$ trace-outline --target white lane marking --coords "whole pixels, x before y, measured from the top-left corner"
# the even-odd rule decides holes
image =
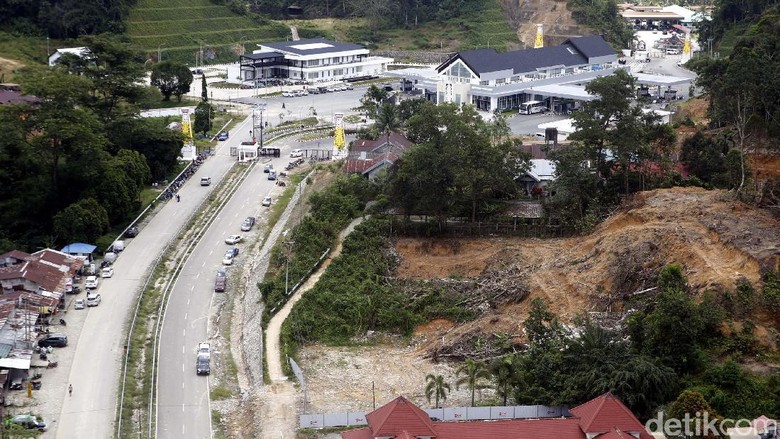
[[[206,262],[205,261],[202,263],[202,267],[205,267]]]
[[[186,353],[185,352],[185,346],[182,346],[182,354]]]
[[[187,328],[183,329],[182,333],[183,337],[186,336],[186,329]]]
[[[184,320],[185,318],[185,322],[188,318],[188,313],[185,313]]]

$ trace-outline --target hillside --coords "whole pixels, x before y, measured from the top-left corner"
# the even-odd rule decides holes
[[[207,63],[234,61],[245,49],[251,51],[253,43],[282,40],[289,36],[290,32],[289,28],[282,24],[270,21],[259,23],[248,17],[237,15],[223,5],[216,5],[206,0],[139,0],[136,6],[132,8],[127,24],[128,33],[132,41],[146,51],[155,60],[159,49],[163,59],[173,59],[195,65],[196,57],[199,51],[203,50],[203,61]]]
[[[522,337],[522,323],[526,316],[530,300],[516,300],[523,297],[540,297],[549,303],[551,311],[568,321],[580,312],[623,311],[624,300],[632,293],[654,286],[658,271],[664,265],[675,262],[683,265],[691,287],[697,292],[733,290],[738,279],[744,278],[754,285],[760,285],[761,269],[777,269],[780,262],[780,221],[766,212],[733,200],[728,193],[695,188],[674,188],[637,194],[630,206],[614,214],[591,234],[583,237],[551,240],[519,239],[499,237],[482,240],[444,240],[424,241],[408,238],[399,239],[395,247],[402,260],[397,276],[417,279],[476,278],[478,285],[495,282],[494,291],[507,291],[506,300],[494,299],[491,308],[476,320],[457,327],[449,322],[438,321],[419,330],[430,340],[425,345],[428,354],[456,352],[460,346],[482,335],[505,333],[520,341]],[[767,333],[767,328],[759,326],[756,334]]]

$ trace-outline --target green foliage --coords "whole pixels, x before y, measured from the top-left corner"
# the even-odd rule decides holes
[[[527,156],[519,150],[516,139],[510,138],[508,129],[502,121],[487,124],[471,106],[459,107],[453,104],[437,105],[422,105],[420,111],[407,121],[408,136],[415,144],[390,172],[385,192],[392,204],[403,209],[406,214],[419,213],[434,215],[441,221],[448,215],[469,215],[473,222],[491,200],[513,197],[517,190],[514,178],[528,167]]]
[[[606,40],[618,47],[629,47],[633,37],[633,33],[627,23],[620,15],[617,6],[617,2],[613,0],[599,0],[595,1],[587,0],[567,0],[568,8],[572,11],[572,16],[579,24],[588,26],[594,29],[596,34],[604,35]]]
[[[201,101],[196,107],[194,113],[193,131],[196,132],[201,133],[205,136],[212,128],[212,116],[215,110],[207,101]]]
[[[777,413],[780,408],[780,404],[774,396],[780,388],[780,381],[776,376],[766,376],[754,375],[747,372],[736,362],[732,360],[727,360],[722,364],[714,365],[702,374],[694,384],[693,389],[699,392],[711,406],[718,413],[733,419],[745,418],[752,419],[759,413]]]
[[[635,87],[635,80],[622,70],[613,75],[596,79],[585,85],[588,92],[600,97],[584,104],[583,109],[573,116],[578,131],[569,137],[575,143],[570,147],[552,151],[549,155],[556,165],[557,179],[548,188],[554,195],[548,204],[551,215],[559,218],[563,224],[587,231],[593,224],[602,220],[620,201],[620,193],[627,194],[652,187],[654,174],[645,170],[646,163],[652,166],[664,165],[670,161],[670,146],[674,144],[675,134],[667,127],[658,127],[656,115],[643,114],[640,107],[632,104]],[[656,184],[662,184],[662,179]]]
[[[435,400],[435,408],[440,408],[440,401],[446,401],[448,392],[451,390],[450,386],[444,379],[442,375],[427,374],[426,377],[426,382],[425,393],[427,401],[430,403],[433,397]]]
[[[706,183],[713,183],[723,180],[722,174],[725,172],[725,152],[729,148],[722,139],[719,141],[705,136],[702,131],[698,131],[691,137],[686,139],[682,144],[680,160],[687,168],[691,174]]]
[[[471,406],[475,406],[475,392],[476,390],[488,388],[486,381],[490,378],[490,373],[487,367],[483,362],[466,359],[465,363],[456,369],[456,375],[457,379],[456,384],[456,389],[459,389],[460,387],[465,385],[471,393]]]
[[[124,30],[123,21],[128,14],[129,8],[136,2],[132,0],[107,0],[99,2],[87,2],[75,0],[43,0],[39,1],[12,1],[0,3],[0,25],[15,27],[25,27],[27,32],[40,34],[59,39],[74,38],[84,35],[93,35],[108,32],[120,32]]]
[[[707,412],[709,419],[718,419],[718,415],[708,403],[702,394],[694,390],[684,390],[670,406],[668,412],[668,417],[677,419],[692,418],[696,417],[698,412],[702,416]],[[704,435],[686,435],[686,437],[691,437],[700,439],[708,436]]]
[[[181,101],[181,96],[189,91],[193,78],[192,73],[186,65],[170,61],[162,61],[153,66],[151,76],[151,84],[159,88],[164,97],[164,100],[169,100],[172,95],[176,96],[178,101]]]
[[[70,205],[55,215],[53,219],[53,232],[64,241],[75,242],[93,242],[108,229],[109,223],[108,215],[105,209],[93,198],[87,198]]]

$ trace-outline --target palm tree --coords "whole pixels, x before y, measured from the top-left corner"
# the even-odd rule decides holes
[[[475,390],[485,388],[488,386],[480,381],[490,379],[490,374],[483,362],[475,361],[471,359],[466,359],[466,362],[456,370],[456,376],[459,377],[456,383],[456,389],[459,389],[461,385],[467,385],[471,393],[471,406],[475,406]]]
[[[450,390],[450,385],[444,381],[444,377],[440,375],[427,374],[426,379],[427,384],[425,390],[426,397],[429,403],[431,402],[431,398],[435,396],[435,407],[439,409],[440,405],[438,402],[447,400],[447,394]]]
[[[506,406],[509,392],[509,387],[513,384],[516,367],[514,361],[514,356],[509,355],[502,358],[496,359],[491,366],[491,370],[492,372],[497,394],[502,397],[504,406]]]
[[[379,132],[383,132],[387,137],[387,143],[389,148],[389,137],[391,132],[401,127],[401,122],[397,108],[394,104],[384,103],[381,107],[375,121],[375,125]]]

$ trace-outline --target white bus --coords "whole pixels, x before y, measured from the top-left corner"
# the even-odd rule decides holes
[[[519,114],[531,114],[540,113],[546,111],[547,109],[546,105],[540,101],[529,101],[520,104]]]

